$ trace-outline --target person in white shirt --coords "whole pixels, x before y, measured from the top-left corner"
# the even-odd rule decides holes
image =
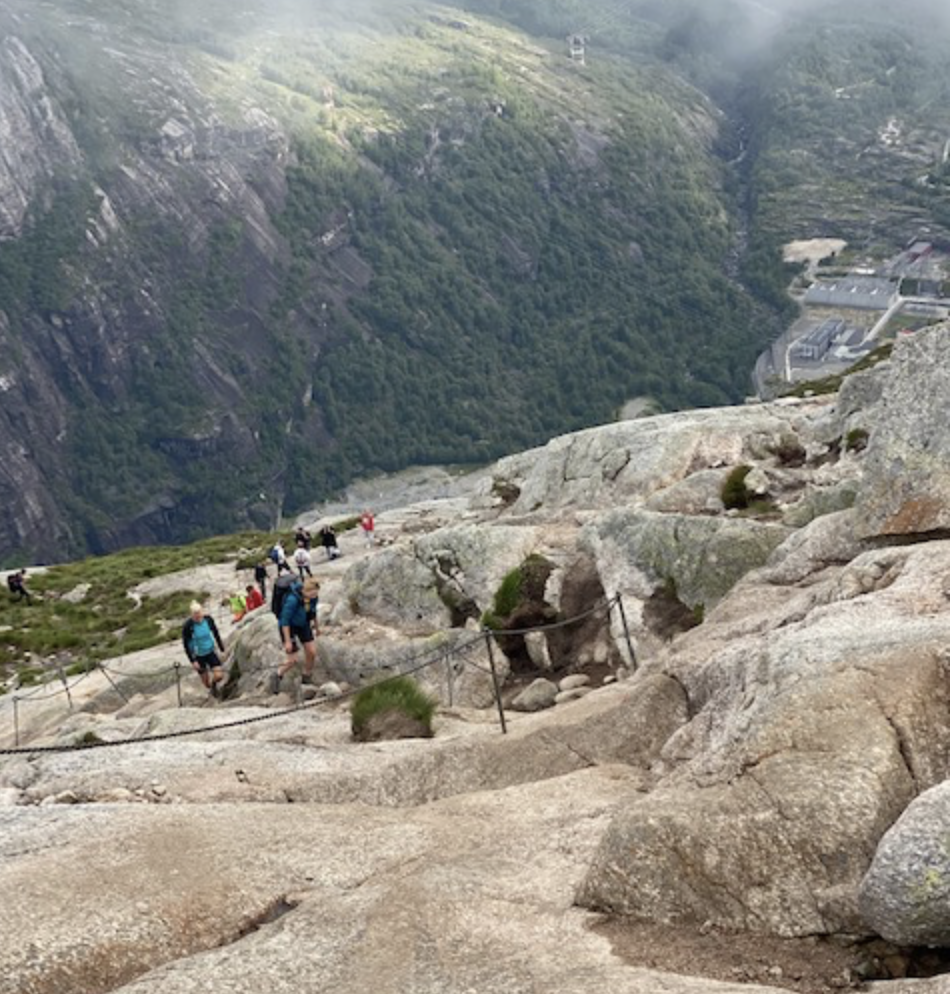
[[[308,577],[312,576],[311,565],[311,555],[310,551],[306,549],[305,545],[301,542],[294,553],[293,559],[301,580],[306,576]]]

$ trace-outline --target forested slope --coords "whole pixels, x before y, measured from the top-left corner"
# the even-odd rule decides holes
[[[299,4],[203,0],[170,14],[135,0],[4,0],[0,7],[0,122],[13,150],[0,165],[0,503],[0,557],[44,558],[263,524],[325,496],[356,475],[432,461],[477,462],[610,417],[631,396],[649,396],[659,408],[726,403],[744,396],[754,356],[781,324],[783,271],[775,251],[785,232],[831,222],[821,196],[798,214],[787,193],[803,182],[822,191],[831,164],[808,112],[800,135],[790,129],[786,93],[814,102],[816,83],[796,69],[813,40],[804,26],[777,45],[766,16],[741,4],[590,0],[470,0],[457,8],[426,3],[328,2],[306,15]],[[570,62],[565,33],[588,37],[587,66]],[[814,148],[809,169],[793,170],[784,141]],[[892,56],[868,42],[872,65]],[[884,104],[866,112],[877,126]]]

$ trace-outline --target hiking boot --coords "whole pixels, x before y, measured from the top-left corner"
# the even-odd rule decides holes
[[[280,692],[281,676],[278,672],[274,671],[270,676],[269,681],[269,687],[270,693],[275,695]]]
[[[215,699],[219,699],[219,685],[217,681],[212,682],[209,689],[212,697]]]

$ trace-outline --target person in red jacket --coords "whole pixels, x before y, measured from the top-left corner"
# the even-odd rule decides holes
[[[260,607],[264,604],[264,599],[260,590],[252,585],[246,586],[246,612],[248,613]]]
[[[366,543],[368,547],[373,547],[375,540],[375,522],[373,513],[369,510],[364,510],[361,515],[360,520],[360,526],[363,532]]]

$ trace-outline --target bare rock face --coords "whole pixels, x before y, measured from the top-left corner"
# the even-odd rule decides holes
[[[544,509],[549,512],[570,506],[603,508],[615,506],[619,500],[645,499],[701,471],[734,466],[746,460],[764,457],[791,433],[795,434],[819,405],[806,405],[800,407],[772,405],[683,412],[614,424],[555,438],[544,447],[503,459],[493,468],[491,488],[497,493],[508,493],[514,498],[509,510],[516,515]],[[704,500],[709,496],[704,486],[699,488]],[[683,495],[682,500],[696,500]]]
[[[41,68],[24,43],[13,34],[0,41],[0,182],[0,240],[19,236],[28,209],[38,188],[57,172],[70,173],[81,164],[82,157],[68,123],[49,93]]]
[[[870,868],[861,885],[860,907],[865,923],[883,937],[900,945],[943,947],[950,945],[950,780],[918,796],[881,840]]]
[[[877,423],[871,435],[865,461],[864,482],[856,502],[859,514],[858,532],[862,537],[920,535],[950,529],[950,437],[944,427],[950,423],[950,326],[942,324],[898,343],[890,361],[891,368],[876,414]]]
[[[547,783],[455,798],[412,811],[301,805],[210,806],[148,809],[125,806],[34,810],[3,819],[0,878],[5,896],[0,915],[5,940],[0,951],[0,993],[57,994],[65,990],[135,994],[192,994],[200,990],[234,994],[265,990],[280,994],[397,994],[411,990],[442,994],[472,991],[512,994],[585,994],[593,989],[632,994],[765,994],[765,988],[668,976],[628,967],[612,953],[609,941],[588,929],[589,916],[571,907],[573,889],[618,797],[632,786],[622,767],[585,770]],[[65,890],[75,898],[50,904],[51,894]]]

